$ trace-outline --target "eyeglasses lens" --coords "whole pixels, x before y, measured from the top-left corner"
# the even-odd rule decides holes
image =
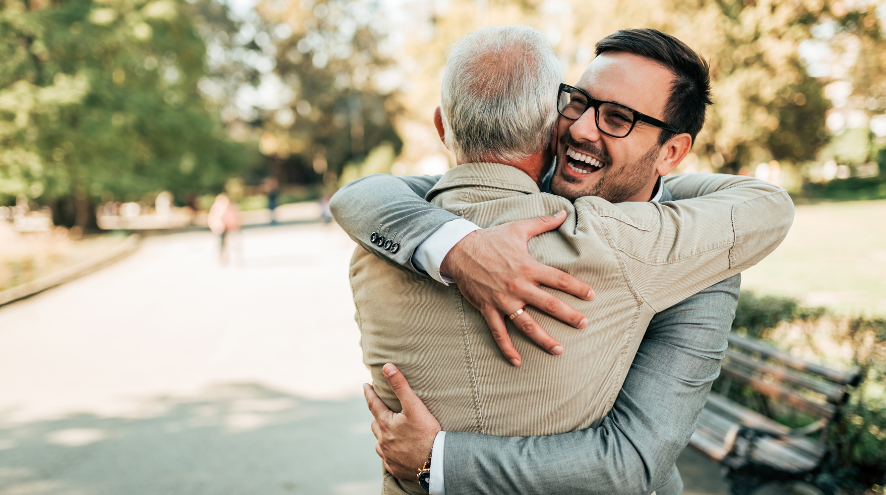
[[[625,137],[631,130],[634,122],[634,115],[629,109],[613,103],[599,103],[597,123],[600,130],[614,137]],[[565,117],[572,120],[578,120],[588,108],[588,98],[580,92],[564,88],[560,93],[558,101],[558,111]]]
[[[620,137],[626,136],[630,131],[632,127],[634,118],[633,113],[621,106],[610,103],[603,103],[599,105],[598,125],[601,130],[613,136]]]
[[[560,113],[565,117],[576,121],[584,113],[588,106],[587,98],[579,92],[571,91],[567,88],[561,91],[558,104]]]

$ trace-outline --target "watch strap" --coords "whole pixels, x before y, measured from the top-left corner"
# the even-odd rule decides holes
[[[418,479],[418,482],[423,489],[428,492],[430,491],[430,486],[431,464],[433,451],[432,450],[427,459],[423,465],[418,471],[417,475]]]

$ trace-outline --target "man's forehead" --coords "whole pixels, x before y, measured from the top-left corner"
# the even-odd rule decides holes
[[[662,119],[664,107],[669,96],[673,75],[671,71],[655,61],[636,55],[623,52],[606,52],[594,58],[575,85],[597,99],[616,102],[656,118]]]

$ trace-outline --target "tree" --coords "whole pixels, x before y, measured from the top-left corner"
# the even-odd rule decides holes
[[[0,156],[0,197],[23,195],[49,202],[73,198],[76,224],[84,228],[90,219],[90,203],[102,198],[133,199],[150,192],[167,189],[178,195],[217,188],[248,164],[248,148],[229,140],[215,113],[208,110],[196,86],[205,73],[205,44],[181,0],[107,0],[101,3],[84,0],[68,0],[50,4],[41,0],[5,0],[0,15],[0,57],[5,61],[0,72],[0,142],[5,151]]]
[[[257,8],[264,24],[265,36],[261,31],[254,37],[260,46],[268,46],[269,40],[276,41],[264,53],[274,56],[274,74],[283,86],[279,107],[264,110],[255,122],[262,130],[262,151],[278,160],[285,160],[307,171],[307,176],[322,177],[331,184],[347,163],[362,161],[370,151],[385,143],[399,151],[402,143],[392,123],[400,110],[391,94],[395,88],[384,80],[392,75],[393,61],[382,51],[386,36],[378,5],[371,1],[309,0],[288,3],[262,2]]]

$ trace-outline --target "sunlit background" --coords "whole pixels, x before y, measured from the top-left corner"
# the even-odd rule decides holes
[[[447,48],[462,34],[491,24],[522,24],[538,28],[556,49],[567,82],[574,82],[594,56],[594,42],[620,28],[653,27],[679,37],[710,61],[715,100],[693,150],[675,172],[717,172],[753,176],[788,189],[797,204],[796,224],[774,255],[746,273],[735,331],[837,369],[859,367],[864,377],[831,433],[829,471],[845,494],[882,493],[886,478],[886,20],[886,2],[866,0],[710,1],[286,0],[0,0],[0,495],[26,494],[379,493],[380,469],[359,384],[370,379],[362,363],[346,269],[354,244],[328,217],[328,199],[342,184],[372,173],[441,174],[454,164],[431,125]],[[728,493],[716,465],[689,451],[680,460],[688,493]],[[237,224],[221,249],[218,233],[232,217]]]

